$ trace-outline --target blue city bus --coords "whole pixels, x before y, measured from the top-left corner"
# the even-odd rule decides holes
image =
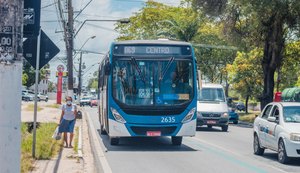
[[[194,136],[196,131],[196,105],[197,101],[196,78],[196,61],[191,43],[165,40],[136,40],[134,41],[124,41],[112,43],[109,51],[100,64],[98,82],[99,90],[99,117],[101,134],[108,134],[110,145],[118,145],[120,137],[138,136],[143,137],[171,136],[172,145],[181,145],[183,136]]]

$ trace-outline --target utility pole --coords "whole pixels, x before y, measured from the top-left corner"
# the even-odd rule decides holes
[[[67,62],[68,80],[68,93],[67,91],[68,96],[74,97],[73,96],[73,31],[74,33],[73,26],[74,21],[73,18],[73,11],[72,0],[68,0],[68,15],[67,30],[67,51]]]
[[[21,144],[21,111],[22,69],[22,63],[23,23],[23,0],[0,0],[0,38],[1,42],[0,51],[0,123],[0,172],[20,172]]]
[[[80,55],[79,69],[78,80],[78,97],[79,103],[81,98],[81,97],[82,79],[81,80],[82,74],[81,76],[82,70],[82,52],[81,50]]]

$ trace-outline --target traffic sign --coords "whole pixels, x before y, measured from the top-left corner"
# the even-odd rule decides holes
[[[25,37],[29,37],[38,36],[39,31],[40,27],[40,16],[41,4],[41,0],[24,0],[24,15],[23,36]]]
[[[40,52],[40,56],[39,69],[40,69],[50,61],[54,56],[58,54],[60,50],[59,49],[50,39],[42,30],[41,33],[41,39]],[[23,44],[23,55],[28,62],[35,68],[36,66],[36,58],[37,50],[36,52],[37,46],[37,39],[36,37],[32,37],[25,40]]]
[[[7,52],[12,52],[13,50],[13,39],[12,41],[13,35],[13,30],[12,26],[1,26],[0,29],[0,51]]]

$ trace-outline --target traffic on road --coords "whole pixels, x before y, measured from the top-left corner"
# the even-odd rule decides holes
[[[291,159],[289,164],[282,164],[277,161],[278,153],[271,150],[265,150],[264,155],[260,156],[255,155],[253,149],[253,136],[254,131],[251,125],[242,123],[237,125],[233,124],[229,124],[228,132],[224,132],[220,129],[214,127],[210,128],[202,127],[197,128],[195,137],[188,137],[184,138],[181,146],[172,146],[169,141],[168,137],[159,138],[147,137],[121,138],[118,146],[110,145],[109,137],[100,133],[100,124],[98,121],[97,108],[85,108],[86,114],[92,121],[94,129],[97,133],[97,138],[101,148],[96,148],[96,150],[102,150],[112,172],[200,172],[205,172],[209,173],[222,172],[252,172],[257,172],[261,173],[268,172],[272,173],[293,172],[300,172],[300,161],[296,158]]]

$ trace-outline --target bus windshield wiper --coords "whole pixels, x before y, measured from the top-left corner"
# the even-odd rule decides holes
[[[173,62],[175,58],[173,57],[172,56],[168,62],[167,66],[165,67],[161,73],[162,74],[159,79],[159,81],[163,80],[164,77],[166,73],[170,67]]]
[[[145,77],[142,73],[141,69],[139,67],[135,58],[133,57],[131,57],[131,60],[134,66],[138,72],[139,75],[144,83],[145,83]]]

